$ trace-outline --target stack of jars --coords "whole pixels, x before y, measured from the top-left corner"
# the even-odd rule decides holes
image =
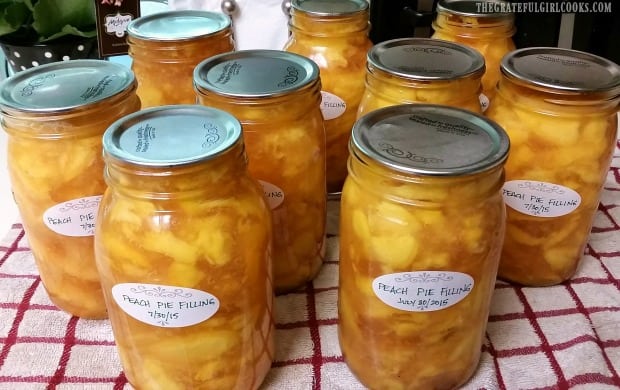
[[[574,274],[583,253],[615,143],[620,92],[620,66],[588,53],[556,48],[515,49],[509,37],[514,33],[513,16],[502,1],[440,0],[432,38],[401,38],[373,45],[368,39],[368,2],[360,0],[292,0],[289,42],[280,50],[235,50],[228,16],[199,11],[165,12],[134,20],[127,29],[133,70],[106,61],[80,60],[31,68],[2,82],[0,98],[4,129],[9,133],[9,169],[15,197],[44,285],[54,303],[70,314],[86,318],[109,318],[127,379],[137,388],[180,388],[258,389],[274,358],[274,296],[305,288],[320,271],[324,256],[328,197],[340,201],[339,339],[345,361],[364,385],[379,389],[454,388],[466,382],[476,369],[496,278],[528,286],[560,284]],[[491,8],[479,12],[480,2]]]
[[[14,193],[43,281],[52,300],[67,313],[85,318],[109,317],[125,374],[137,388],[259,388],[274,358],[274,295],[305,287],[319,272],[325,252],[326,186],[326,148],[318,65],[306,57],[281,50],[232,51],[229,18],[198,11],[164,12],[135,20],[128,28],[133,71],[109,61],[70,61],[31,69],[7,80],[2,91],[3,126],[10,135],[9,157]],[[57,90],[64,90],[60,101]]]
[[[584,252],[617,137],[617,114],[620,101],[620,66],[605,59],[585,52],[554,48],[526,48],[515,51],[509,38],[514,31],[506,3],[498,1],[487,3],[489,11],[475,13],[478,1],[439,1],[433,39],[405,38],[378,43],[368,52],[366,88],[350,143],[349,174],[342,193],[340,223],[339,338],[345,360],[355,375],[370,388],[410,389],[455,388],[467,381],[477,364],[496,275],[507,282],[534,287],[560,284],[574,275]],[[470,97],[482,93],[479,105]]]

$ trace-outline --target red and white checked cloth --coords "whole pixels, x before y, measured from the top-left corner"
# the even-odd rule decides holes
[[[500,281],[496,286],[479,369],[463,389],[576,389],[587,390],[620,389],[620,152],[617,148],[587,249],[577,274],[568,282],[554,287],[536,288],[518,288]],[[65,314],[52,305],[43,289],[21,225],[17,223],[0,244],[0,389],[20,390],[25,389],[131,389],[121,368],[110,326],[107,321],[82,320]],[[352,375],[343,361],[337,337],[338,236],[331,236],[328,241],[328,253],[325,265],[317,278],[302,291],[277,297],[277,348],[274,365],[261,389],[296,390],[352,390],[364,388]],[[330,233],[336,233],[338,204],[330,204],[329,217]]]

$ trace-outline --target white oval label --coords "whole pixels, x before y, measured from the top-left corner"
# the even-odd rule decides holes
[[[284,193],[282,189],[271,183],[265,181],[259,180],[260,184],[262,185],[265,196],[268,202],[269,206],[272,210],[277,208],[279,206],[284,202]]]
[[[458,272],[436,271],[421,271],[417,272],[406,272],[383,275],[374,279],[372,285],[374,293],[381,301],[394,308],[410,312],[433,311],[445,309],[461,301],[470,293],[474,286],[474,280],[470,275]]]
[[[321,91],[322,99],[321,105],[321,109],[324,120],[329,120],[337,118],[343,114],[346,110],[346,102],[338,96],[328,92]]]
[[[581,196],[575,191],[569,188],[551,183],[527,180],[513,180],[505,183],[502,191],[504,200],[507,206],[526,215],[541,217],[559,217],[570,213],[579,207],[581,200]]]
[[[151,284],[129,283],[121,283],[112,287],[112,295],[115,301],[125,313],[139,321],[153,326],[174,328],[191,326],[207,320],[219,310],[220,303],[217,297],[201,290],[172,286]]]
[[[484,94],[481,93],[479,96],[479,100],[481,107],[481,111],[484,112],[488,109],[490,103],[490,99]]]
[[[71,200],[54,206],[46,210],[43,215],[43,223],[50,229],[56,233],[67,236],[80,237],[93,236],[99,207],[102,196],[100,195]]]

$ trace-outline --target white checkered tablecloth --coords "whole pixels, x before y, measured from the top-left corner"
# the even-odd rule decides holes
[[[497,282],[479,368],[463,389],[589,389],[593,390],[620,389],[620,153],[618,149],[610,170],[589,242],[580,267],[572,280],[557,286],[541,288],[520,288],[501,282]],[[78,319],[61,312],[49,301],[40,280],[21,224],[16,224],[0,244],[0,389],[130,389],[121,368],[109,322]],[[303,290],[278,297],[276,302],[277,350],[273,366],[261,389],[300,390],[306,389],[345,390],[364,389],[351,374],[343,361],[337,338],[338,237],[332,234],[328,241],[328,253],[325,264],[317,278]],[[338,203],[331,203],[329,212],[330,232],[336,234]]]

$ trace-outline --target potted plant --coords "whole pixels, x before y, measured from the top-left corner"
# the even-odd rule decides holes
[[[0,0],[0,45],[6,57],[14,72],[44,63],[77,58],[98,58],[95,4],[93,0]]]

